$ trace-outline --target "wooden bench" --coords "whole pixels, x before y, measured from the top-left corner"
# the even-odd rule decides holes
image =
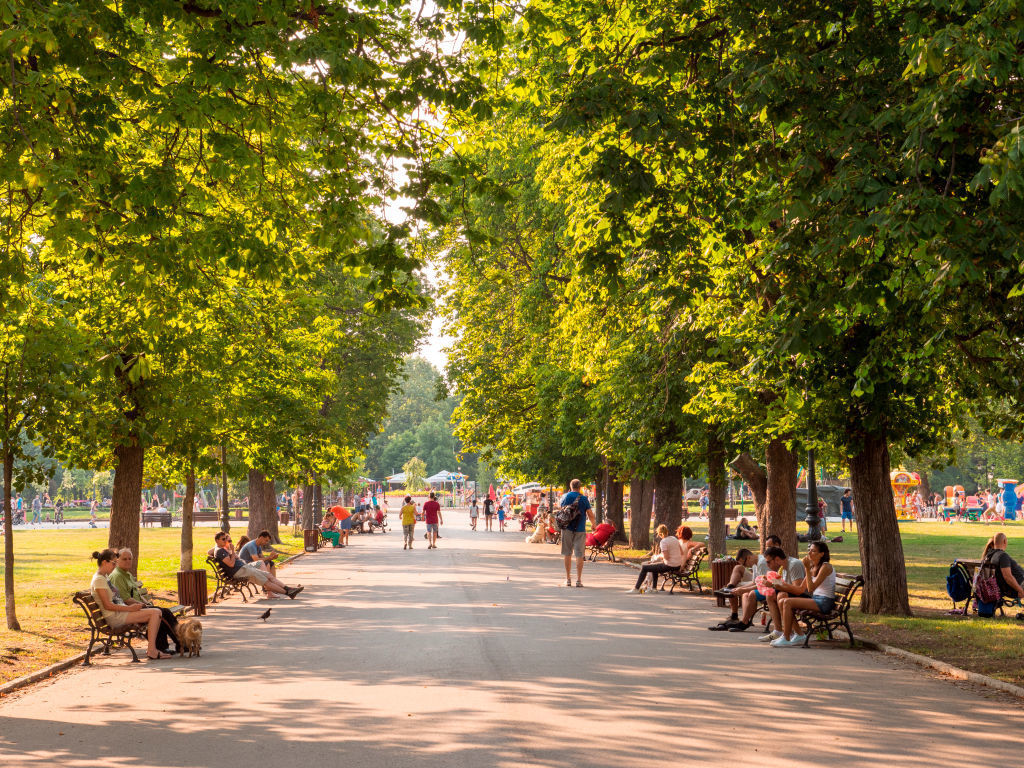
[[[850,648],[854,648],[854,636],[848,620],[848,612],[857,591],[864,583],[862,576],[836,573],[835,593],[836,602],[832,610],[826,615],[815,609],[795,611],[795,617],[798,623],[803,622],[806,628],[805,635],[804,647],[808,647],[812,633],[823,631],[827,632],[829,639],[834,639],[832,630],[843,627],[849,636]]]
[[[141,521],[143,526],[159,523],[161,527],[171,527],[172,517],[170,512],[161,512],[154,510],[152,511],[143,511],[141,514]]]
[[[83,665],[89,665],[93,646],[99,643],[103,645],[103,655],[109,655],[111,649],[127,647],[131,651],[133,664],[140,661],[135,650],[131,645],[131,641],[136,638],[147,641],[146,624],[130,624],[119,630],[112,629],[108,624],[99,606],[90,591],[78,591],[72,597],[72,601],[81,607],[87,619],[90,631],[90,639]]]
[[[739,508],[727,507],[724,510],[724,520],[738,520],[739,514]]]
[[[148,589],[144,587],[139,587],[138,589],[142,602],[152,606],[165,608],[171,613],[179,618],[183,618],[190,609],[190,606],[182,605],[178,604],[170,606],[160,606],[156,604],[156,599]]]
[[[193,522],[218,522],[220,519],[220,514],[218,510],[213,508],[205,508],[201,510],[193,510]]]
[[[253,585],[246,579],[239,579],[227,576],[221,564],[211,557],[207,557],[206,561],[212,569],[216,582],[216,586],[210,604],[215,603],[219,597],[223,599],[233,593],[239,594],[246,603],[248,597],[255,597]]]
[[[674,572],[670,571],[662,574],[662,581],[660,589],[664,590],[666,584],[671,584],[670,594],[674,593],[675,586],[682,588],[684,584],[691,593],[695,583],[701,595],[704,591],[700,581],[699,572],[700,567],[707,555],[707,548],[701,548],[689,559],[684,568]]]

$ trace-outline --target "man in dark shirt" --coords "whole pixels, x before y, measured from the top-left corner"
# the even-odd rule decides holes
[[[1006,551],[1008,541],[1005,533],[1000,532],[993,537],[988,559],[994,568],[996,579],[1002,595],[1006,597],[1024,599],[1024,570]]]
[[[277,594],[284,594],[293,599],[303,589],[301,585],[297,587],[288,587],[274,577],[253,565],[245,564],[235,554],[229,533],[220,532],[215,535],[216,548],[213,557],[222,567],[228,578],[245,579],[252,583],[263,587],[268,593]]]

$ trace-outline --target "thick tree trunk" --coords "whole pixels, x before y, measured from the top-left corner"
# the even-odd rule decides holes
[[[905,561],[890,482],[890,464],[886,433],[868,435],[859,453],[850,459],[851,484],[857,509],[858,537],[864,582],[861,603],[862,612],[872,614],[911,615],[909,601]]]
[[[314,476],[313,497],[313,506],[314,518],[319,520],[323,518],[324,511],[323,506],[323,492],[322,485],[319,481],[319,476],[315,474]]]
[[[605,473],[605,489],[604,494],[606,509],[606,520],[616,527],[615,540],[624,542],[628,539],[625,534],[623,492],[623,483],[615,479],[613,472],[609,467]]]
[[[605,499],[604,495],[605,491],[605,477],[607,473],[606,467],[602,464],[602,466],[598,473],[595,483],[595,517],[598,524],[603,523],[605,516]]]
[[[190,467],[186,476],[185,493],[182,506],[182,524],[180,570],[185,572],[193,569],[193,548],[194,501],[196,480],[194,472]]]
[[[126,547],[133,551],[134,556],[131,568],[133,575],[137,574],[137,565],[141,558],[139,549],[140,511],[144,456],[144,449],[137,438],[133,436],[131,445],[119,445],[114,449],[115,467],[108,539],[108,547],[117,550]]]
[[[683,481],[682,466],[673,466],[659,467],[654,478],[654,510],[655,526],[665,524],[669,529],[670,533],[674,535],[682,520],[682,489]]]
[[[781,539],[783,548],[789,556],[797,556],[799,548],[797,533],[796,485],[799,467],[799,456],[787,447],[785,439],[775,438],[766,447],[767,479],[766,510],[762,539],[773,534]]]
[[[631,519],[629,540],[631,549],[648,550],[651,546],[650,528],[653,504],[653,494],[654,482],[649,479],[634,478],[630,483],[631,489]]]
[[[708,438],[707,455],[709,490],[709,504],[708,517],[709,529],[708,548],[710,560],[726,555],[725,522],[726,490],[727,481],[725,464],[727,459],[724,444],[716,433],[711,433]]]
[[[930,503],[932,492],[928,473],[923,467],[919,473],[921,482],[920,484],[919,491],[926,505]]]
[[[305,531],[314,527],[313,492],[313,486],[308,484],[303,486],[302,503],[302,526]]]
[[[9,630],[20,631],[21,628],[16,616],[16,608],[14,584],[13,517],[13,512],[11,500],[13,492],[12,483],[14,459],[14,454],[8,445],[4,445],[3,482],[3,499],[5,540],[4,545],[4,582],[6,623]]]
[[[761,547],[763,551],[763,542],[765,537],[766,511],[767,487],[768,482],[766,470],[753,458],[749,452],[744,451],[728,465],[741,476],[751,491],[753,498],[755,513],[758,529],[761,534]]]
[[[272,542],[280,543],[278,531],[278,519],[276,513],[276,499],[273,480],[266,478],[261,472],[254,470],[249,470],[249,517],[247,533],[250,539],[255,539],[262,530],[266,530],[270,533]]]

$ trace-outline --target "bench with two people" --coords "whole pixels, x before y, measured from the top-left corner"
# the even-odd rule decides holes
[[[255,539],[242,543],[237,553],[229,533],[219,532],[215,535],[215,546],[208,552],[207,563],[211,565],[216,585],[211,603],[232,593],[238,593],[246,603],[254,594],[254,589],[262,588],[270,598],[284,595],[293,599],[303,590],[303,586],[289,587],[279,580],[270,554],[277,556],[284,554],[270,547],[271,535],[265,530],[259,533]]]
[[[652,586],[651,591],[658,589],[659,577],[663,577],[661,589],[670,584],[670,593],[674,593],[674,588],[685,586],[692,591],[695,584],[699,592],[703,593],[703,587],[700,582],[699,570],[707,552],[705,544],[694,541],[692,529],[684,525],[678,527],[674,536],[670,534],[668,527],[663,524],[656,528],[656,544],[652,549],[650,561],[642,566],[634,586],[629,592],[640,593],[645,581],[650,577]]]
[[[89,590],[76,592],[71,599],[83,610],[89,626],[90,638],[83,664],[89,665],[94,645],[102,645],[104,655],[109,655],[111,649],[126,647],[131,651],[134,663],[140,660],[131,644],[134,639],[147,641],[147,657],[152,660],[171,658],[171,647],[174,643],[174,653],[198,653],[201,641],[201,625],[196,618],[185,618],[187,607],[180,605],[165,607],[156,606],[151,595],[132,574],[133,552],[125,547],[119,551],[108,549],[91,553],[97,563],[97,570],[92,579]]]

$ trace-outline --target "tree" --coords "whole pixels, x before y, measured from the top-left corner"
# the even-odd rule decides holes
[[[423,461],[413,456],[403,465],[402,469],[405,474],[405,486],[408,491],[416,491],[422,489],[426,484],[426,466]]]

